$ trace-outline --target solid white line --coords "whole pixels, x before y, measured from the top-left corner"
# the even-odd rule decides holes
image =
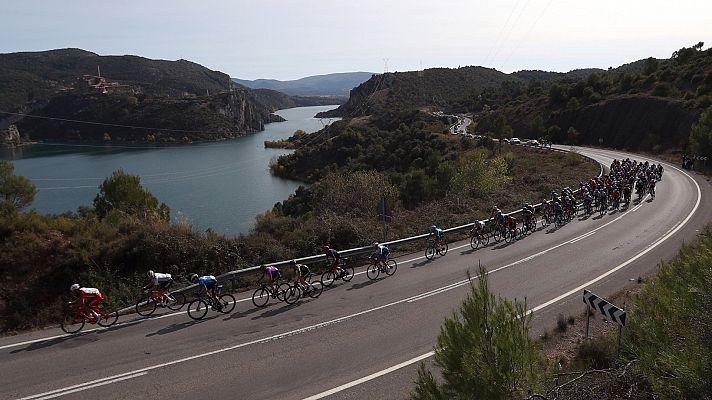
[[[435,354],[432,351],[427,353],[380,371],[359,379],[337,387],[306,398],[303,400],[317,400],[344,390],[387,374],[414,363],[430,357]]]
[[[71,386],[63,389],[55,390],[19,399],[17,400],[40,400],[49,399],[97,387],[117,382],[142,376],[147,375],[147,372],[141,372],[139,373],[133,374],[114,379],[108,380],[109,378],[100,379],[95,381],[88,382],[84,384]]]
[[[685,225],[692,217],[697,210],[701,201],[701,190],[698,184],[691,176],[675,167],[670,166],[685,175],[694,183],[697,191],[697,200],[692,210],[685,219],[672,230],[667,233],[641,252],[635,256],[616,267],[585,283],[569,291],[527,311],[527,313],[533,313],[549,306],[571,295],[576,293],[614,273],[628,265],[646,254],[669,238]],[[310,397],[306,399],[318,399],[338,392],[368,381],[427,358],[435,354],[431,351],[394,366],[375,373],[370,375]],[[486,273],[488,275],[504,267]]]

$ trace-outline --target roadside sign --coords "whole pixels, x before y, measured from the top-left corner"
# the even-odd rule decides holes
[[[611,320],[615,321],[618,325],[618,336],[617,340],[616,357],[620,352],[620,345],[622,328],[625,324],[626,318],[626,314],[624,310],[614,305],[601,297],[598,296],[588,290],[584,289],[583,298],[584,303],[586,303],[587,307],[586,314],[585,339],[588,339],[589,329],[590,312],[591,308],[599,311]]]

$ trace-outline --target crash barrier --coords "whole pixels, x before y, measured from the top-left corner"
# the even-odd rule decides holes
[[[216,276],[219,282],[236,279],[240,276],[258,272],[260,268],[260,265],[256,266],[235,270]],[[428,233],[381,243],[391,248],[404,245],[425,239],[430,235]],[[344,250],[339,250],[339,255],[343,257],[357,256],[374,252],[371,245]],[[298,263],[305,264],[309,264],[326,260],[325,254],[321,254],[293,259]],[[442,230],[446,233],[465,231],[474,228],[474,222]],[[197,290],[198,284],[193,284],[174,291],[171,293],[187,293]],[[281,266],[288,265],[291,260],[286,260],[282,261],[265,263],[265,265]],[[120,315],[128,314],[136,308],[133,305],[119,310]],[[505,214],[505,217],[510,215],[515,216],[520,214],[523,210],[519,209]],[[560,152],[569,152],[567,150],[556,148],[548,148],[545,150]],[[600,169],[598,177],[602,176],[604,172],[604,165],[599,163]],[[486,224],[494,222],[492,218],[480,221]],[[541,209],[542,203],[538,203],[533,205],[536,210]],[[583,155],[581,156],[596,162],[593,158]],[[581,189],[577,189],[572,192],[576,195]]]

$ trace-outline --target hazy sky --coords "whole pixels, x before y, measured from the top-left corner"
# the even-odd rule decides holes
[[[649,56],[668,58],[675,49],[702,41],[712,46],[712,1],[552,0],[448,0],[432,1],[410,0],[260,0],[248,1],[174,0],[108,1],[0,0],[0,53],[78,47],[104,55],[134,54],[146,57],[174,60],[184,58],[240,78],[250,79],[261,78],[292,79],[318,74],[349,71],[383,72],[386,58],[389,71],[401,71],[438,66],[481,65],[508,72],[524,69],[563,71],[587,67],[608,68]]]

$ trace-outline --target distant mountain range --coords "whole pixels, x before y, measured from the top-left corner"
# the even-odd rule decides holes
[[[294,80],[283,81],[271,79],[245,80],[232,78],[234,82],[253,89],[271,89],[295,96],[331,96],[348,97],[351,89],[358,86],[372,77],[374,73],[366,72],[346,72],[312,76]]]

